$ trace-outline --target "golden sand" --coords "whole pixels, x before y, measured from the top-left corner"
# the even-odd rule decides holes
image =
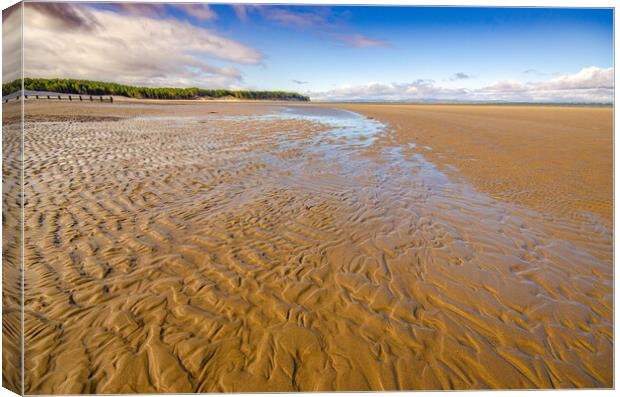
[[[418,147],[433,149],[423,154],[430,160],[441,165],[450,165],[466,178],[478,188],[494,198],[530,206],[547,215],[561,215],[573,218],[577,221],[594,215],[604,218],[611,226],[613,189],[613,109],[609,107],[596,108],[578,107],[397,105],[360,105],[347,105],[346,108],[379,118],[399,128],[395,138],[397,143],[417,142]]]
[[[69,104],[26,102],[26,218],[25,387],[27,393],[84,393],[365,390],[612,387],[612,350],[611,113],[609,109],[427,107],[346,105],[385,123],[305,105],[308,115],[283,117],[275,104]],[[352,123],[348,129],[336,127],[339,122]]]
[[[2,369],[3,379],[1,385],[17,393],[21,393],[21,345],[22,339],[21,326],[22,322],[21,311],[21,280],[20,276],[21,238],[20,228],[21,222],[20,196],[21,188],[21,166],[19,161],[21,150],[21,104],[17,102],[2,104],[2,115],[3,119],[2,134],[3,178],[2,189],[2,302]]]

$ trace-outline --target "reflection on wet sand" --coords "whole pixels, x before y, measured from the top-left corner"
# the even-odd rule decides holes
[[[66,109],[34,104],[29,107],[34,118],[26,127],[26,305],[26,392],[31,393],[76,393],[360,390],[600,387],[612,386],[612,234],[604,221],[580,222],[570,217],[542,218],[535,209],[490,198],[453,174],[447,175],[426,157],[434,149],[416,142],[398,143],[396,126],[339,109],[223,104],[192,106],[168,105],[161,109],[85,105],[72,109],[84,117],[46,122],[45,114],[63,115]],[[105,114],[119,119],[96,119]]]

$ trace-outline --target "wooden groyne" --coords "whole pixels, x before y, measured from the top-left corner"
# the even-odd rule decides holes
[[[111,96],[86,95],[64,94],[28,94],[22,96],[26,100],[30,100],[34,99],[39,100],[63,100],[85,102],[83,101],[98,102],[108,102],[113,103],[113,97]],[[3,103],[7,103],[12,100],[16,100],[17,101],[21,99],[22,95],[18,95],[11,98],[7,98],[3,99]]]

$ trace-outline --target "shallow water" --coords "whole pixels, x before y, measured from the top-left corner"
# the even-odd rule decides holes
[[[27,136],[29,180],[27,223],[27,389],[29,393],[338,390],[370,390],[595,387],[611,386],[612,306],[611,233],[594,219],[588,224],[542,215],[532,210],[493,200],[425,159],[423,147],[395,144],[392,127],[350,112],[324,108],[290,107],[255,116],[141,117],[114,122],[31,124]]]

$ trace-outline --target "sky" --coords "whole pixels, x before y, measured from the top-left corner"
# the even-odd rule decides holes
[[[608,102],[613,101],[613,13],[612,9],[335,6],[233,5],[114,3],[26,3],[24,14],[24,72],[27,77],[53,77],[80,78],[136,85],[297,91],[310,96],[312,100],[373,100],[406,101],[442,100],[523,101],[581,101]],[[4,12],[3,25],[10,26],[15,15]],[[12,33],[3,28],[5,38]],[[2,78],[11,78],[5,70]]]

